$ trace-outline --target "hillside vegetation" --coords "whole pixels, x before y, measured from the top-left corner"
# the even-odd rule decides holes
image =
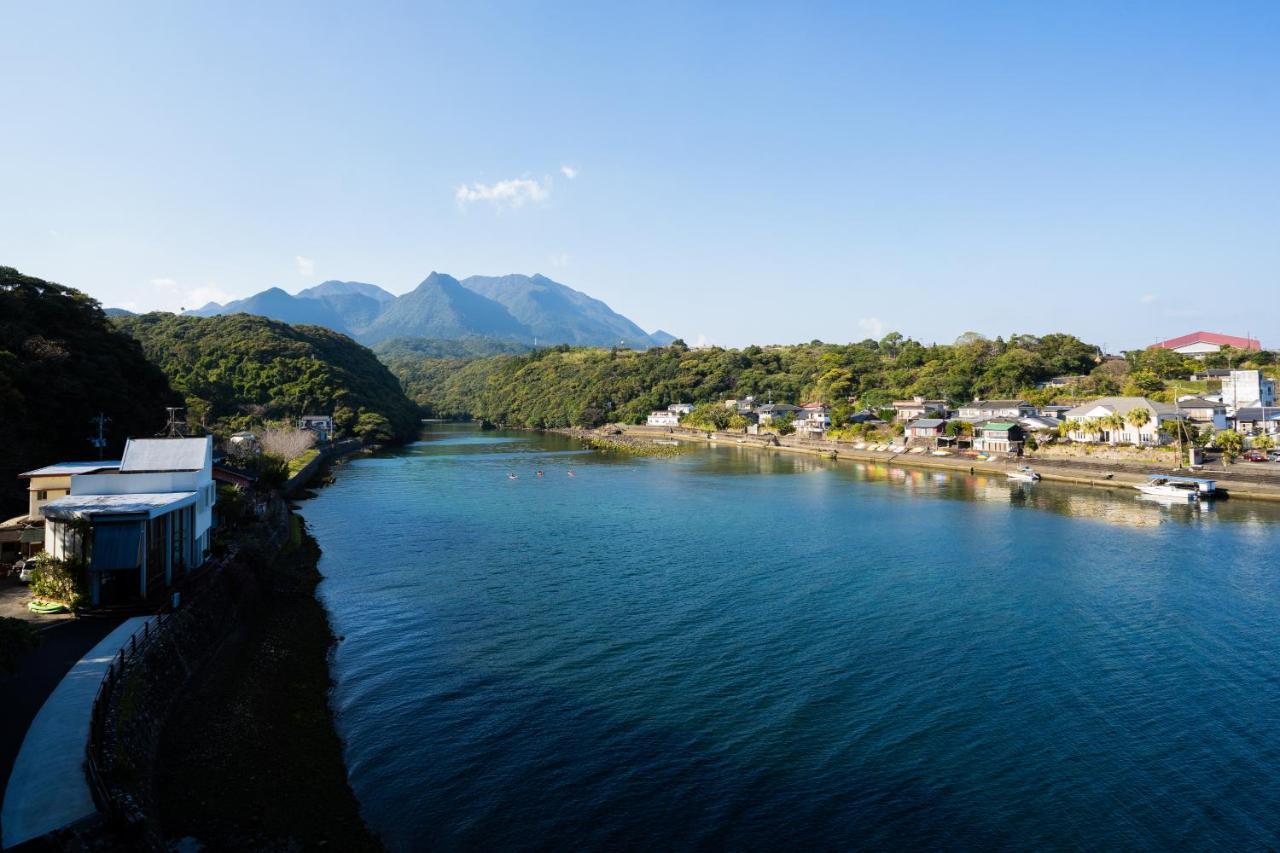
[[[164,371],[173,387],[185,396],[189,420],[225,432],[309,413],[333,414],[338,432],[374,441],[403,440],[415,436],[419,423],[417,408],[407,399],[396,379],[371,351],[339,333],[317,326],[294,326],[253,315],[239,314],[203,317],[156,313],[114,320],[121,330],[139,340],[146,355]]]
[[[182,404],[161,371],[149,362],[137,342],[116,330],[97,302],[80,291],[22,274],[12,268],[0,266],[0,520],[22,512],[26,505],[25,482],[16,478],[21,471],[60,461],[98,458],[88,440],[94,429],[89,420],[101,412],[108,417],[106,458],[119,458],[126,437],[153,435],[166,423],[165,406]]]
[[[895,399],[917,395],[961,401],[973,398],[1034,394],[1037,382],[1056,375],[1088,373],[1098,367],[1095,348],[1070,335],[1016,336],[1006,341],[967,336],[955,344],[926,346],[893,333],[880,340],[844,345],[814,343],[788,346],[690,349],[678,340],[670,346],[642,351],[554,348],[523,355],[504,355],[475,360],[413,358],[403,352],[390,362],[411,396],[437,416],[469,415],[499,423],[532,427],[591,426],[607,421],[638,422],[651,410],[676,402],[702,403],[750,395],[762,400],[797,402],[817,400],[833,406],[837,417],[856,406],[879,407]],[[1097,393],[1119,393],[1122,384],[1101,374],[1089,380]]]

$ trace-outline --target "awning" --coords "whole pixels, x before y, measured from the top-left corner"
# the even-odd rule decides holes
[[[143,525],[139,523],[106,523],[94,525],[93,532],[90,569],[96,572],[139,568],[142,560],[142,533]]]

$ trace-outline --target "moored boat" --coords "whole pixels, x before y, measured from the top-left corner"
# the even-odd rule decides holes
[[[1038,482],[1042,477],[1029,466],[1023,466],[1013,471],[1007,472],[1007,478],[1012,481],[1021,482]]]
[[[1214,496],[1216,489],[1215,481],[1201,478],[1183,477],[1168,475],[1151,475],[1146,483],[1139,484],[1135,487],[1143,494],[1156,497],[1194,501]]]

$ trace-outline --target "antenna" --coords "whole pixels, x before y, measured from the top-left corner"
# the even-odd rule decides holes
[[[165,437],[185,437],[185,422],[179,420],[179,413],[186,410],[181,407],[166,407],[168,418],[165,431]]]
[[[96,417],[90,419],[90,423],[96,425],[96,435],[89,438],[90,444],[98,450],[98,457],[100,461],[103,457],[105,448],[107,445],[107,440],[105,436],[105,426],[112,420],[100,412]]]

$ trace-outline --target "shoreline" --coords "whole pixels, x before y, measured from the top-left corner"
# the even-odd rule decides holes
[[[548,430],[575,437],[606,436],[610,429],[620,429],[625,437],[669,439],[693,443],[750,448],[755,450],[816,456],[835,460],[877,464],[893,467],[939,470],[965,474],[1004,474],[1023,465],[1032,465],[1044,480],[1097,488],[1128,491],[1161,469],[1153,465],[1147,474],[1129,470],[1122,464],[1115,464],[1104,475],[1091,468],[1099,463],[1080,463],[1069,460],[1026,457],[1020,459],[980,461],[966,458],[946,457],[854,449],[842,442],[826,441],[804,441],[787,437],[779,438],[728,433],[709,433],[681,428],[651,427],[640,425],[613,425],[597,430]],[[1211,471],[1200,472],[1202,476],[1214,479],[1230,499],[1280,502],[1280,477],[1272,484],[1233,480],[1230,472]]]
[[[316,849],[378,851],[386,848],[366,821],[351,785],[344,747],[330,700],[333,687],[332,654],[338,642],[326,607],[316,593],[323,578],[318,567],[322,549],[292,505],[287,509],[288,537],[277,549],[261,555],[257,574],[263,598],[251,617],[234,625],[226,644],[187,687],[164,727],[155,770],[159,819],[168,844],[191,836],[209,849]],[[290,482],[293,502],[331,481],[330,466],[364,448],[356,447],[325,455]]]

